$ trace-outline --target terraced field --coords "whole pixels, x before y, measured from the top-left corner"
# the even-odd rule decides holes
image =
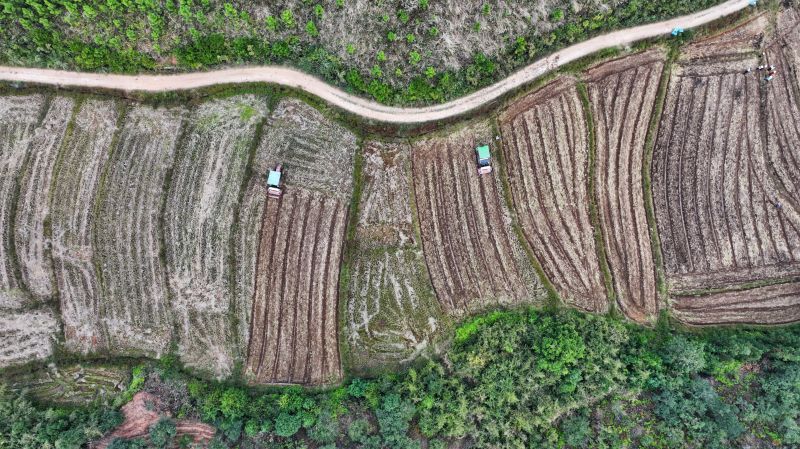
[[[676,318],[688,324],[701,325],[729,324],[733,323],[744,324],[785,324],[800,321],[800,283],[796,282],[764,287],[749,290],[720,293],[700,297],[680,296],[673,298],[673,313]]]
[[[346,336],[350,346],[351,366],[361,370],[383,370],[413,359],[421,353],[434,350],[435,338],[448,327],[447,320],[442,314],[428,276],[411,209],[412,200],[410,146],[404,143],[386,143],[371,141],[364,145],[363,187],[359,209],[359,220],[356,229],[356,250],[350,273],[346,313]]]
[[[42,122],[30,140],[28,162],[20,180],[20,189],[16,207],[15,222],[13,223],[14,243],[22,281],[29,293],[41,300],[50,299],[55,295],[55,281],[49,237],[49,229],[45,226],[50,213],[50,199],[54,170],[59,151],[75,108],[75,101],[68,97],[55,97],[50,100]]]
[[[94,403],[109,403],[124,391],[129,381],[129,371],[127,367],[110,367],[73,365],[60,367],[55,365],[50,365],[46,368],[36,372],[10,376],[6,379],[11,388],[18,390],[25,390],[35,398],[42,401],[73,405],[84,405]]]
[[[232,234],[236,208],[250,153],[259,123],[266,115],[266,103],[262,97],[240,96],[206,103],[197,108],[189,119],[176,159],[169,186],[164,215],[164,239],[166,243],[166,259],[173,316],[178,330],[178,351],[184,364],[210,371],[221,378],[229,375],[239,352],[236,348],[236,335],[231,317],[234,288],[232,261],[233,239]]]
[[[521,246],[512,230],[510,216],[503,199],[499,176],[499,164],[495,164],[496,173],[479,177],[475,157],[475,146],[493,141],[489,124],[479,123],[442,137],[436,137],[415,142],[412,153],[414,189],[425,257],[435,292],[444,311],[452,315],[463,315],[477,311],[487,306],[501,304],[513,304],[541,299],[542,289]]]
[[[514,206],[525,237],[548,277],[564,300],[578,308],[589,311],[602,312],[608,309],[607,295],[602,277],[589,210],[589,153],[588,130],[575,80],[563,76],[536,92],[519,99],[499,116],[503,139],[503,151]]]
[[[255,289],[252,305],[246,373],[250,381],[256,383],[294,383],[318,385],[338,383],[342,376],[338,342],[338,323],[337,319],[339,272],[349,200],[352,188],[352,163],[356,148],[356,138],[344,128],[324,118],[319,112],[296,100],[287,99],[278,104],[269,121],[269,126],[256,153],[255,167],[271,167],[278,162],[283,162],[285,186],[281,200],[268,199],[265,207],[258,254]]]
[[[645,141],[666,56],[660,51],[651,51],[602,64],[591,69],[585,74],[594,124],[597,148],[595,174],[596,195],[601,225],[605,238],[605,248],[613,278],[618,304],[627,317],[640,322],[655,319],[659,309],[656,287],[656,277],[645,207],[642,171],[645,158]]]
[[[67,350],[81,352],[95,351],[109,348],[109,337],[101,325],[100,318],[102,295],[100,281],[95,263],[95,248],[93,242],[93,228],[95,224],[94,206],[102,173],[109,156],[120,112],[117,104],[112,101],[89,99],[82,103],[75,116],[71,131],[63,143],[53,178],[51,197],[52,251]]]
[[[668,283],[674,292],[726,287],[761,279],[786,277],[800,273],[800,228],[791,215],[790,204],[779,208],[778,191],[765,161],[765,144],[762,138],[760,95],[764,73],[744,73],[743,68],[757,66],[754,43],[759,41],[765,21],[754,21],[745,26],[752,36],[745,39],[741,28],[732,36],[720,35],[717,58],[704,47],[702,57],[696,57],[691,46],[673,71],[655,149],[652,171],[654,203]],[[748,47],[749,52],[735,50],[737,45]],[[768,91],[778,87],[770,84]]]

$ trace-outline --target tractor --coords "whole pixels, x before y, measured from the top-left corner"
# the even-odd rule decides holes
[[[488,174],[492,173],[493,169],[491,165],[491,157],[490,150],[488,145],[479,146],[475,149],[478,168],[478,174],[481,175]]]
[[[282,171],[282,164],[277,164],[274,170],[269,170],[267,177],[267,194],[269,198],[280,199],[282,195],[281,181]]]

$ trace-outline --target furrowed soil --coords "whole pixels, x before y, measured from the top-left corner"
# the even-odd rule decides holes
[[[206,103],[197,108],[188,120],[171,175],[164,217],[167,268],[173,315],[177,329],[178,352],[184,365],[212,372],[216,377],[225,377],[230,374],[238,353],[232,317],[232,302],[235,282],[232,278],[233,223],[239,195],[258,123],[266,116],[266,100],[253,96],[240,96]]]
[[[595,181],[600,220],[605,236],[605,249],[609,262],[619,307],[627,317],[638,322],[650,321],[656,318],[659,308],[656,285],[656,277],[645,207],[642,173],[645,156],[645,142],[666,57],[662,51],[655,50],[602,64],[591,69],[585,74],[594,123],[597,153],[596,158]]]
[[[676,293],[728,287],[758,280],[781,278],[800,274],[800,228],[796,211],[788,201],[783,205],[781,190],[774,174],[775,164],[768,161],[763,129],[765,124],[761,106],[761,90],[771,92],[781,86],[763,80],[765,72],[754,69],[759,64],[757,54],[767,21],[762,15],[732,31],[712,38],[708,41],[687,47],[673,71],[654,152],[652,171],[654,205],[669,289]]]
[[[416,234],[412,206],[410,145],[403,143],[386,143],[371,141],[364,145],[363,189],[359,206],[359,220],[356,229],[356,251],[352,265],[346,311],[346,336],[350,347],[351,369],[366,373],[376,370],[384,370],[415,359],[419,355],[435,351],[434,345],[436,337],[448,326],[437,301],[428,275],[419,240]]]
[[[50,213],[50,199],[54,170],[59,151],[75,108],[75,101],[68,97],[54,97],[50,102],[42,122],[30,140],[28,161],[24,172],[21,177],[14,226],[14,243],[22,281],[30,294],[41,300],[47,300],[53,298],[56,292],[49,233],[45,225]]]
[[[720,293],[700,297],[686,296],[678,296],[673,298],[672,310],[675,317],[683,322],[694,325],[707,325],[736,323],[741,324],[785,324],[800,321],[800,283],[792,283],[763,287],[750,290]]]
[[[167,174],[172,167],[176,145],[182,121],[182,110],[155,109],[147,106],[135,106],[128,111],[116,145],[108,162],[98,201],[95,231],[95,256],[102,280],[102,299],[99,309],[99,317],[108,336],[108,350],[116,354],[139,353],[155,356],[165,353],[170,343],[172,327],[167,291],[165,267],[160,257],[162,251],[160,214],[164,196],[163,187]]]
[[[292,98],[280,102],[271,115],[254,163],[257,168],[273,167],[277,163],[283,163],[283,196],[279,199],[268,199],[265,206],[259,247],[250,326],[246,376],[251,383],[325,385],[338,383],[342,377],[338,340],[338,283],[349,200],[352,189],[352,167],[356,146],[356,137],[344,128],[328,120],[310,106]]]
[[[512,229],[510,214],[503,199],[500,178],[500,167],[495,156],[493,167],[495,171],[488,175],[478,175],[475,148],[494,140],[488,123],[479,123],[442,137],[436,137],[415,142],[412,149],[413,182],[425,258],[435,292],[443,310],[450,315],[461,316],[478,311],[489,306],[527,302],[539,303],[543,296],[543,290],[521,245]]]
[[[76,114],[71,131],[64,141],[54,175],[51,197],[52,251],[67,349],[71,351],[86,352],[109,348],[109,340],[99,321],[102,297],[97,268],[94,262],[93,228],[95,224],[94,206],[103,169],[108,158],[119,115],[117,104],[112,101],[90,99],[83,102]]]
[[[575,81],[570,78],[562,77],[540,90],[515,101],[500,116],[504,156],[513,202],[525,237],[548,277],[564,301],[582,310],[604,312],[609,307],[590,218],[588,129]]]
[[[796,10],[788,9],[782,11],[778,16],[776,36],[767,46],[766,57],[768,64],[776,66],[777,76],[764,91],[767,137],[766,152],[770,175],[775,179],[777,194],[797,212],[800,205],[800,154],[797,149],[800,144],[800,77],[798,70],[800,70],[800,15]],[[794,226],[800,226],[800,222],[795,221]]]

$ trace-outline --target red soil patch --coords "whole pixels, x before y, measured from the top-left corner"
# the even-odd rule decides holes
[[[122,407],[124,422],[115,430],[90,446],[93,449],[104,449],[116,438],[130,439],[147,437],[149,428],[164,417],[170,417],[169,413],[160,409],[160,402],[158,398],[150,393],[141,392],[136,394],[130,402]],[[214,437],[216,429],[206,424],[189,420],[178,420],[176,424],[178,438],[184,435],[192,436],[194,443],[206,443]]]

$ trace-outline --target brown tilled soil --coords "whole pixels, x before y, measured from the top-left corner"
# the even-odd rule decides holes
[[[544,88],[517,101],[501,114],[500,119],[504,144],[504,153],[513,201],[525,236],[548,277],[565,301],[583,310],[602,312],[608,309],[606,290],[603,281],[589,213],[588,176],[589,153],[588,132],[581,102],[573,78],[559,78]]]
[[[727,59],[736,60],[753,53],[753,49],[760,45],[764,37],[764,30],[768,26],[769,18],[769,13],[762,13],[732,29],[706,37],[690,44],[681,49],[680,61],[696,63],[701,61],[710,62],[711,58],[715,62],[721,62]]]
[[[586,77],[596,133],[596,146],[597,150],[595,180],[600,219],[604,234],[606,251],[620,308],[631,319],[641,322],[655,318],[659,309],[651,244],[645,208],[642,172],[647,128],[652,114],[665,59],[664,52],[652,51],[602,64],[588,71]]]
[[[257,266],[255,290],[246,370],[251,382],[276,384],[291,383],[314,385],[333,384],[342,379],[337,336],[337,303],[339,270],[348,208],[346,203],[330,196],[296,187],[287,187],[281,200],[269,199],[265,209]]]
[[[414,186],[425,257],[433,285],[439,301],[446,312],[458,315],[475,311],[486,305],[536,300],[539,288],[527,259],[511,228],[509,214],[505,206],[498,177],[500,168],[495,154],[494,163],[495,173],[478,176],[475,152],[476,145],[494,142],[488,126],[481,124],[455,133],[445,138],[435,138],[415,143],[412,155]]]
[[[794,207],[782,199],[780,189],[776,188],[774,172],[765,159],[761,88],[771,91],[780,85],[762,82],[763,72],[744,73],[746,68],[759,64],[753,53],[757,48],[751,46],[749,54],[722,62],[679,62],[673,72],[654,153],[652,172],[654,203],[668,283],[672,291],[689,291],[723,287],[768,278],[779,278],[800,274],[800,228]],[[752,38],[740,42],[751,43]]]
[[[766,51],[766,57],[768,64],[776,66],[777,75],[765,90],[766,100],[765,110],[767,133],[767,156],[770,172],[776,179],[777,187],[796,210],[800,204],[800,154],[797,149],[800,145],[800,88],[798,74],[800,67],[800,14],[793,10],[786,10],[780,14],[778,22],[778,37],[769,44]]]
[[[157,397],[145,392],[139,392],[134,396],[132,401],[122,407],[124,422],[116,429],[90,446],[93,449],[104,449],[116,438],[130,439],[147,437],[149,428],[163,417],[167,417],[170,415],[162,411]],[[195,444],[202,444],[212,440],[217,430],[206,424],[188,420],[178,420],[176,424],[178,438],[184,435],[188,435],[192,437]]]
[[[672,305],[674,316],[679,320],[688,324],[697,325],[708,325],[738,323],[743,324],[782,324],[800,321],[800,281],[785,284],[763,287],[749,290],[720,293],[700,297],[688,296],[682,296],[674,297]]]

